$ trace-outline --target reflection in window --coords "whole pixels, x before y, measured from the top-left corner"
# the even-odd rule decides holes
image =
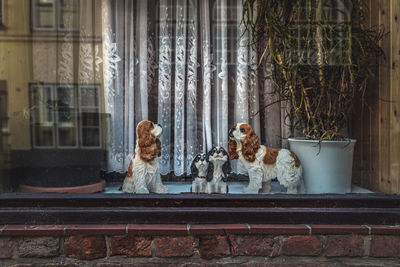
[[[79,0],[33,0],[32,4],[33,30],[77,30],[79,21]]]
[[[0,30],[3,26],[4,28],[4,19],[5,15],[4,6],[4,0],[0,0]]]
[[[100,147],[101,134],[100,127],[100,116],[99,103],[99,92],[97,87],[85,86],[79,86],[80,112],[80,126],[82,139],[81,144],[82,147]]]
[[[58,85],[32,85],[31,90],[31,121],[33,136],[33,147],[38,148],[74,148],[79,146],[78,141],[80,135],[80,147],[100,147],[100,134],[99,99],[98,88],[94,86],[79,87],[80,93],[78,96],[76,86]],[[79,95],[79,101],[76,100]],[[80,104],[78,108],[77,102]]]

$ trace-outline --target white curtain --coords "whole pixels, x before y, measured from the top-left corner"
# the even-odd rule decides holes
[[[79,28],[58,33],[62,41],[55,45],[39,42],[33,44],[33,70],[35,80],[74,85],[96,84],[102,89],[101,112],[107,114],[107,123],[102,125],[103,146],[107,151],[108,171],[126,172],[134,150],[136,124],[145,118],[163,125],[162,154],[159,160],[161,174],[189,175],[191,161],[198,152],[206,152],[214,146],[221,146],[227,149],[228,131],[237,122],[250,122],[264,144],[278,146],[283,145],[282,138],[288,136],[287,128],[284,124],[286,107],[278,103],[259,112],[263,107],[275,101],[273,83],[269,80],[260,78],[258,65],[259,55],[249,44],[249,37],[242,22],[242,0],[79,0]],[[266,69],[262,76],[271,71]],[[62,22],[66,25],[72,24],[67,21]],[[234,170],[241,171],[234,166]]]
[[[107,115],[107,125],[102,124],[101,137],[105,140],[102,147],[107,150],[108,171],[126,172],[134,150],[136,124],[145,118],[163,125],[162,154],[159,160],[161,174],[189,175],[191,161],[198,152],[206,152],[214,146],[221,146],[227,149],[228,129],[238,122],[250,122],[264,145],[279,147],[287,145],[287,137],[293,134],[289,130],[286,114],[288,107],[285,103],[275,103],[277,99],[272,80],[263,78],[271,75],[269,58],[265,57],[265,68],[260,71],[258,67],[259,56],[249,43],[249,37],[242,22],[242,0],[87,0],[74,2],[79,4],[79,29],[59,31],[57,39],[62,41],[55,44],[48,42],[33,42],[33,80],[76,86],[95,84],[102,88],[101,111]],[[62,25],[73,25],[70,16],[62,16]],[[234,164],[234,171],[241,172]],[[338,15],[336,20],[344,19]]]
[[[229,129],[235,122],[250,122],[260,136],[262,128],[263,113],[256,113],[266,103],[260,103],[271,98],[265,97],[265,90],[258,87],[266,82],[260,80],[257,73],[258,55],[249,45],[249,38],[241,21],[242,17],[242,0],[117,0],[102,0],[102,57],[105,111],[109,116],[108,135],[108,167],[110,171],[126,171],[133,152],[135,141],[135,126],[140,120],[149,119],[160,123],[164,130],[161,137],[162,147],[162,155],[159,162],[161,174],[173,173],[178,176],[190,173],[190,164],[195,155],[200,152],[206,152],[214,146],[222,146],[227,150],[228,134]]]

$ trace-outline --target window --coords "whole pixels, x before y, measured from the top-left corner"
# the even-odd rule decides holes
[[[9,164],[9,148],[10,150],[9,141],[8,108],[8,94],[6,86],[6,81],[0,79],[0,192],[8,190],[8,179],[6,170],[10,167]]]
[[[42,31],[62,31],[77,30],[79,25],[79,0],[32,0],[32,16],[33,30]]]
[[[192,185],[192,163],[199,154],[205,154],[220,146],[228,151],[229,131],[237,122],[247,122],[252,125],[261,145],[289,148],[288,137],[301,134],[288,124],[287,110],[294,109],[289,103],[276,101],[276,83],[270,79],[277,69],[267,64],[258,69],[262,54],[268,56],[268,51],[260,51],[251,44],[252,40],[242,21],[243,0],[33,0],[1,0],[2,19],[7,7],[7,17],[22,18],[17,20],[7,20],[7,32],[0,31],[0,73],[1,87],[8,90],[1,90],[1,153],[5,154],[0,170],[3,175],[6,169],[10,186],[2,192],[20,192],[21,185],[56,187],[65,181],[65,187],[87,182],[106,180],[105,193],[119,193],[133,156],[137,155],[139,139],[136,128],[142,120],[149,120],[162,126],[160,141],[160,155],[155,161],[162,180],[172,194],[189,193]],[[381,89],[376,98],[392,100],[387,102],[373,102],[383,114],[357,112],[343,135],[359,137],[358,149],[354,171],[358,178],[353,180],[357,192],[396,192],[395,182],[387,183],[387,174],[394,172],[392,179],[396,179],[396,152],[387,148],[399,139],[396,130],[397,90],[393,62],[378,71],[379,82],[370,86]],[[345,49],[348,43],[342,42],[352,29],[345,17],[327,9],[325,47],[332,52],[326,62],[334,67],[321,70],[321,75],[343,65],[340,61],[341,54],[353,51]],[[231,173],[227,176],[229,193],[221,198],[243,193],[249,182],[248,172],[236,160],[231,160]],[[299,25],[293,25],[296,37],[283,45],[295,45],[293,56],[303,49],[311,53],[317,50],[312,40],[307,44],[301,41],[309,30],[316,32],[306,21],[299,19]],[[272,193],[287,193],[287,188],[274,178],[271,183]],[[395,36],[385,43],[389,52],[398,51]],[[390,158],[391,165],[376,163],[374,156],[366,155],[369,151],[378,157]],[[322,80],[306,77],[303,84],[311,84]],[[299,79],[303,78],[297,68],[292,68],[291,73]],[[380,121],[380,114],[385,118],[377,129],[375,123]],[[345,4],[351,1],[323,1]],[[375,183],[381,183],[382,177],[386,182],[376,188]],[[268,182],[264,182],[263,190],[268,191]],[[303,62],[311,66],[316,60]],[[355,118],[363,115],[368,113],[368,118]],[[284,1],[289,6],[293,1]],[[356,79],[355,83],[365,84]],[[387,169],[380,170],[381,165]]]
[[[101,147],[101,137],[99,94],[99,88],[95,85],[80,85],[76,86],[56,84],[32,84],[30,92],[31,104],[31,127],[33,146],[35,148],[97,148]]]
[[[298,56],[292,59],[298,61],[302,65],[306,65],[310,64],[315,65],[319,62],[323,62],[328,66],[341,66],[350,64],[351,52],[351,5],[344,3],[347,1],[327,1],[320,5],[306,4],[299,10],[298,19],[295,25],[292,26],[294,32],[297,32],[297,37],[291,45],[296,48]],[[324,57],[319,53],[318,42],[319,38],[322,38],[325,45]],[[306,42],[311,31],[316,41],[312,43]],[[308,19],[314,16],[318,18],[316,23],[310,24]]]
[[[4,28],[5,26],[5,9],[4,0],[0,0],[0,30]]]

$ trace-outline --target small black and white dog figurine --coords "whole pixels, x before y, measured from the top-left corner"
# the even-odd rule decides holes
[[[198,154],[194,159],[192,162],[191,167],[191,173],[193,180],[191,188],[191,192],[194,193],[206,193],[207,182],[206,177],[209,164],[206,154]]]
[[[207,160],[209,163],[208,169],[206,177],[207,177],[207,184],[206,193],[228,193],[227,179],[231,171],[231,167],[229,157],[227,153],[224,148],[220,147],[215,147],[207,153]]]

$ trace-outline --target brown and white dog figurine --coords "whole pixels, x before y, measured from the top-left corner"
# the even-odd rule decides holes
[[[158,163],[157,159],[161,154],[161,143],[158,138],[162,133],[162,127],[159,125],[147,120],[143,120],[137,125],[136,132],[137,138],[135,152],[130,163],[129,168],[122,187],[122,191],[126,193],[137,193],[142,194],[151,192],[158,193],[168,193],[168,188],[162,184],[161,177],[158,168]]]
[[[238,159],[243,168],[246,170],[249,176],[249,185],[244,188],[244,193],[253,194],[258,194],[261,188],[264,193],[270,191],[270,181],[275,178],[287,189],[287,193],[298,193],[303,190],[302,173],[302,168],[299,160],[294,153],[286,149],[281,149],[263,146],[259,144],[259,139],[250,125],[246,123],[237,123],[229,130],[229,136],[228,151],[230,159]]]

